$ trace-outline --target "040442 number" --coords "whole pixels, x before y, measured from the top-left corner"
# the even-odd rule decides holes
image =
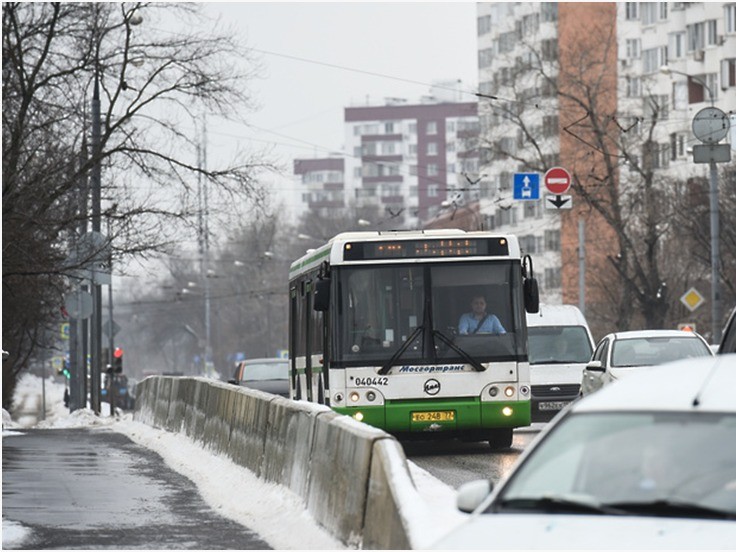
[[[388,385],[388,377],[356,377],[354,380],[354,384],[357,386],[384,386]]]

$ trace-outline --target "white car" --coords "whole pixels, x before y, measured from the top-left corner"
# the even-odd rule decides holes
[[[528,339],[528,349],[530,369],[532,404],[532,422],[547,422],[568,404],[579,397],[582,371],[590,360],[593,352],[594,344],[593,338],[585,317],[578,307],[571,305],[553,305],[541,304],[538,313],[527,313]]]
[[[544,428],[536,440],[526,449],[508,475],[495,490],[489,481],[471,482],[459,488],[458,507],[472,515],[433,545],[435,549],[733,549],[736,538],[736,354],[686,359],[642,371],[570,405]]]
[[[581,389],[581,396],[588,395],[604,386],[638,371],[643,367],[648,367],[686,358],[705,356],[713,356],[713,352],[706,340],[694,332],[678,330],[644,330],[642,331],[627,331],[608,334],[598,342],[590,362],[585,367],[582,374]]]

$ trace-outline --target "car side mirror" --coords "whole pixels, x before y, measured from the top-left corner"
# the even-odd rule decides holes
[[[461,485],[457,494],[456,505],[459,510],[466,513],[471,513],[481,505],[493,490],[493,483],[489,480],[476,480]]]
[[[603,366],[601,361],[599,360],[594,360],[590,362],[586,365],[586,369],[597,372],[605,372],[605,368]]]

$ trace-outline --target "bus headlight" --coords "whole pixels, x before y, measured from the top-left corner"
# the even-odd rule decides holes
[[[355,412],[352,417],[356,420],[359,421],[363,421],[364,417],[362,413],[360,412]]]
[[[504,389],[504,395],[509,398],[515,395],[515,391],[514,387],[510,386],[509,386]]]
[[[509,416],[513,415],[513,410],[511,407],[507,406],[505,406],[502,410],[502,414],[505,416],[509,417]]]
[[[358,392],[352,391],[349,396],[351,401],[356,402],[359,400],[360,396]]]

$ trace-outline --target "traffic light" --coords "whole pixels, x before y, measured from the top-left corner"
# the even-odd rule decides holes
[[[70,369],[70,365],[69,361],[65,359],[63,362],[61,372],[66,379],[69,379],[71,374]]]
[[[112,368],[115,373],[121,373],[123,369],[123,349],[119,347],[116,347],[113,354],[113,359]]]

